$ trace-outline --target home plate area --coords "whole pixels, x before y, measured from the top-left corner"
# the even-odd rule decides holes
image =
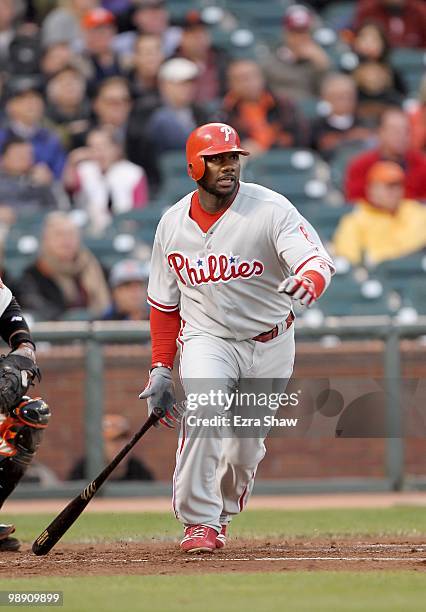
[[[21,575],[27,577],[36,576],[120,575],[125,574],[148,575],[197,574],[203,573],[288,571],[301,570],[356,570],[360,571],[379,570],[409,570],[426,571],[426,543],[419,538],[389,539],[332,539],[252,540],[236,538],[230,541],[226,548],[211,554],[186,555],[178,551],[176,542],[120,542],[104,544],[95,544],[57,545],[46,557],[35,557],[27,545],[18,553],[5,553],[0,560],[0,577]]]

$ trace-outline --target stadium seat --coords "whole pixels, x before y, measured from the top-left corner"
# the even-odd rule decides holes
[[[417,94],[422,77],[426,69],[426,51],[422,49],[404,48],[396,48],[391,51],[390,59],[391,63],[400,73],[408,89],[411,94]]]
[[[426,283],[424,278],[422,283],[417,282],[419,281],[410,281],[406,286],[403,293],[403,303],[408,304],[415,308],[415,309],[419,315],[426,315]]]
[[[351,273],[347,275],[336,275],[326,292],[321,298],[318,303],[318,308],[322,311],[324,315],[336,316],[386,315],[390,312],[388,300],[388,295],[385,289],[378,286],[376,292],[369,291],[354,279]]]
[[[343,144],[336,148],[332,158],[329,162],[329,164],[331,175],[331,180],[334,186],[342,191],[347,165],[352,159],[359,154],[369,148],[370,144],[368,142],[360,140],[354,140]]]
[[[413,287],[417,285],[420,286],[426,284],[426,252],[420,252],[401,258],[384,262],[375,267],[371,272],[375,277],[379,279],[390,289],[398,292],[402,297],[413,293]]]
[[[318,155],[309,150],[294,148],[274,148],[266,152],[262,155],[249,160],[246,166],[246,172],[250,172],[254,176],[265,173],[280,173],[286,168],[292,172],[297,171],[305,171],[314,169],[315,165],[319,160]]]
[[[159,200],[164,201],[167,205],[171,205],[195,188],[195,184],[187,174],[186,163],[186,156],[184,152],[180,151],[163,153],[160,159],[160,169],[163,182],[157,197]]]

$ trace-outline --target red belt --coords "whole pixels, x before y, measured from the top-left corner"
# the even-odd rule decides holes
[[[278,324],[275,327],[268,331],[262,333],[252,338],[253,340],[264,343],[269,341],[274,338],[278,335],[279,331]],[[288,316],[285,321],[287,330],[292,324],[295,318],[295,316],[291,310]]]

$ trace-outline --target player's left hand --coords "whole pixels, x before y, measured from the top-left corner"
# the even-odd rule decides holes
[[[158,422],[166,427],[171,428],[175,427],[178,422],[178,413],[176,413],[176,401],[173,383],[171,370],[165,367],[154,367],[150,373],[149,380],[145,388],[139,396],[140,399],[147,399],[148,411],[148,415],[154,411],[161,416]]]
[[[287,294],[292,297],[293,300],[299,301],[302,306],[310,307],[317,298],[314,283],[306,277],[294,275],[287,278],[278,286],[278,292]]]

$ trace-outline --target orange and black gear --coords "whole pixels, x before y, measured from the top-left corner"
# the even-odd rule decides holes
[[[43,399],[24,396],[19,404],[9,412],[0,425],[0,507],[16,486],[24,474],[28,466],[31,462],[40,444],[43,432],[49,423],[50,413],[48,405]]]
[[[204,157],[230,152],[235,152],[247,156],[249,152],[241,148],[240,139],[235,129],[228,125],[223,123],[208,123],[197,128],[189,135],[186,145],[187,168],[189,176],[198,182],[203,176],[205,172],[205,164]]]

